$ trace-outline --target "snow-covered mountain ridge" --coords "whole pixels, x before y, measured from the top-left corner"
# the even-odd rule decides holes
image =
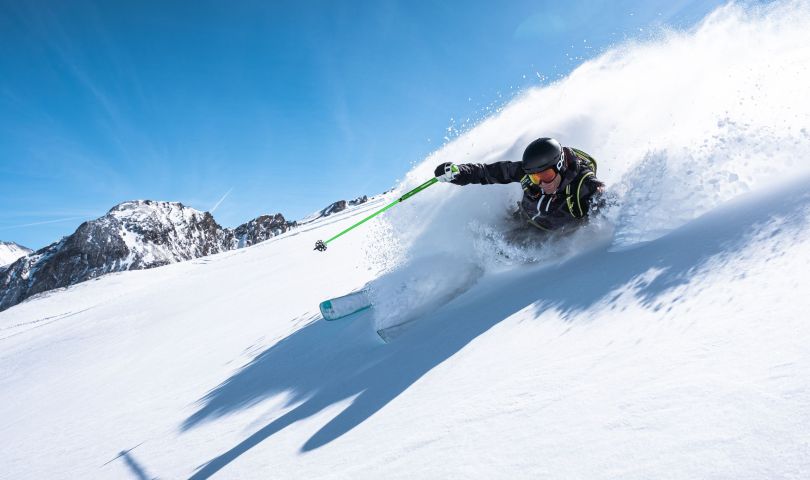
[[[309,223],[316,220],[342,211],[349,207],[356,206],[368,202],[369,198],[365,195],[364,195],[353,200],[345,201],[347,200],[340,200],[331,204],[323,209],[308,216],[300,220],[298,223],[303,224]]]
[[[234,238],[215,222],[211,215],[172,202],[132,201],[114,206],[105,216],[81,224],[74,233],[46,247],[16,261],[0,274],[0,310],[10,307],[35,294],[70,285],[113,272],[154,267],[224,251],[230,248]]]
[[[3,267],[12,263],[18,259],[33,252],[32,250],[12,242],[0,241],[0,267]]]
[[[0,311],[15,305],[33,295],[57,288],[65,287],[113,272],[146,269],[201,257],[234,249],[247,247],[281,234],[296,226],[296,222],[286,220],[282,214],[263,215],[233,229],[220,227],[209,212],[202,212],[175,202],[159,202],[148,200],[124,202],[114,207],[105,216],[84,223],[71,235],[36,252],[26,252],[27,256],[19,255],[4,270],[0,270]],[[336,202],[319,213],[318,218],[367,202],[367,196],[356,200]]]

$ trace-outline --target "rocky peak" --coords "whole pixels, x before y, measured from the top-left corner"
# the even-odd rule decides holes
[[[104,216],[81,224],[73,234],[16,262],[0,272],[0,311],[38,293],[74,284],[112,272],[150,268],[221,252],[231,249],[232,234],[218,225],[209,212],[201,212],[176,202],[158,202],[145,200],[125,202],[115,206]]]
[[[233,248],[241,248],[250,246],[286,232],[297,225],[295,221],[287,221],[282,214],[278,213],[274,215],[262,215],[246,223],[239,226],[232,231],[234,239]]]
[[[341,200],[333,203],[328,206],[319,212],[318,218],[322,217],[326,217],[335,213],[341,212],[350,206],[355,206],[364,203],[368,201],[368,197],[364,195],[353,200],[345,201],[347,200]]]
[[[228,232],[217,224],[212,215],[186,206],[178,202],[163,202],[146,200],[124,202],[114,207],[103,217],[80,226],[76,233],[79,241],[84,241],[92,245],[107,244],[116,250],[114,257],[132,269],[152,267],[212,254],[230,249]]]
[[[27,255],[33,252],[32,250],[13,242],[0,241],[0,268],[9,265],[18,259]]]

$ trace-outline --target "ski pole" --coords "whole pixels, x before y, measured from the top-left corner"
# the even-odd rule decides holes
[[[325,241],[320,240],[316,241],[315,250],[321,251],[325,251],[328,243],[334,240],[371,219],[393,207],[393,206],[404,201],[423,190],[436,183],[438,179],[434,177],[408,192],[402,195],[401,197],[363,219]]]

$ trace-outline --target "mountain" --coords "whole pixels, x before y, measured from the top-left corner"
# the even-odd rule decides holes
[[[307,223],[322,218],[327,217],[336,213],[344,211],[347,208],[360,205],[368,202],[368,197],[364,195],[353,200],[340,200],[331,204],[318,212],[304,219],[299,223]]]
[[[124,202],[114,207],[104,216],[84,223],[70,236],[16,261],[0,272],[0,310],[8,308],[35,294],[85,281],[112,272],[146,269],[201,257],[254,244],[286,231],[293,226],[295,222],[287,222],[281,214],[261,216],[232,230],[219,226],[210,213],[196,210],[180,203],[144,200]]]
[[[283,233],[297,225],[296,221],[287,221],[280,213],[273,215],[263,215],[237,227],[232,231],[233,241],[230,248],[242,248],[256,244]]]
[[[13,242],[0,241],[0,268],[11,264],[19,258],[28,255],[34,251]]]
[[[233,229],[221,227],[209,212],[202,212],[175,202],[141,200],[125,202],[115,206],[105,216],[84,223],[71,235],[36,252],[25,249],[13,251],[29,255],[21,259],[19,255],[0,272],[0,311],[15,305],[33,295],[58,288],[72,285],[113,272],[147,269],[253,245],[286,232],[297,226],[297,222],[286,220],[282,214],[262,215]],[[322,211],[324,217],[368,201],[367,196],[353,200],[335,202]],[[12,252],[12,244],[3,243],[0,247]]]
[[[0,274],[0,310],[10,307],[35,294],[70,285],[113,272],[149,268],[229,250],[233,242],[232,234],[218,225],[209,212],[201,212],[175,202],[158,202],[146,200],[125,202],[114,207],[103,217],[81,224],[74,233],[14,263]]]

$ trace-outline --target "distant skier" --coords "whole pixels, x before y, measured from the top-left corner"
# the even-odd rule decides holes
[[[596,162],[591,156],[580,150],[561,146],[555,139],[544,137],[531,142],[524,151],[521,162],[502,161],[490,164],[455,164],[448,162],[438,165],[434,172],[438,180],[458,185],[479,184],[497,184],[520,183],[524,192],[519,208],[520,215],[530,224],[544,231],[562,231],[584,222],[588,215],[601,206],[604,184],[596,178]]]

